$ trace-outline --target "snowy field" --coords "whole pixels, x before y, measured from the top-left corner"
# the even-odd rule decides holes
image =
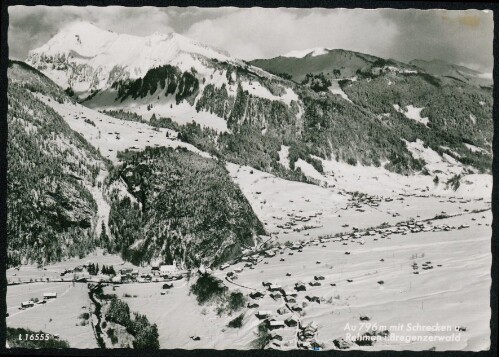
[[[63,283],[38,283],[9,286],[7,293],[7,311],[9,315],[6,320],[7,326],[26,328],[36,331],[42,331],[54,335],[58,334],[61,339],[67,341],[72,348],[98,348],[92,327],[89,323],[82,325],[83,320],[79,315],[89,311],[90,302],[87,289],[87,284],[79,283],[61,282]],[[34,298],[42,299],[43,293],[56,292],[58,297],[43,304],[37,304],[33,307],[22,310],[18,310],[22,302]]]
[[[273,257],[266,258],[250,268],[238,273],[236,283],[253,289],[264,290],[262,282],[267,281],[280,285],[284,291],[293,291],[296,282],[303,282],[308,290],[298,293],[296,300],[299,305],[306,303],[303,316],[298,316],[304,324],[314,321],[318,326],[317,341],[325,344],[325,348],[334,348],[332,341],[341,337],[346,338],[349,331],[345,329],[346,325],[361,327],[360,316],[368,316],[370,322],[379,326],[393,326],[402,324],[406,327],[399,331],[393,331],[391,336],[417,336],[423,333],[409,331],[407,324],[433,325],[437,324],[464,327],[467,331],[461,332],[460,341],[444,342],[402,342],[392,341],[377,343],[367,349],[423,350],[434,347],[438,350],[480,350],[489,348],[489,325],[490,315],[489,300],[491,255],[490,250],[490,228],[485,225],[491,218],[490,211],[437,221],[439,225],[471,225],[467,229],[439,232],[426,232],[390,235],[387,239],[377,235],[360,240],[348,239],[342,241],[314,242],[303,247],[300,251],[283,249]],[[262,310],[272,310],[274,317],[280,319],[277,309],[285,304],[282,300],[276,307],[275,301],[267,296],[259,302]],[[309,286],[316,276],[324,276],[320,286]],[[319,297],[320,303],[306,301],[305,295]],[[240,263],[230,268],[231,272],[240,269],[244,264]],[[426,262],[430,262],[432,269],[421,270]],[[414,274],[413,263],[418,263],[418,274]],[[361,348],[355,344],[350,348]]]
[[[481,191],[488,189],[482,187],[476,191],[474,197],[462,197],[452,190],[436,189],[431,193],[423,186],[410,185],[410,179],[400,175],[385,176],[389,173],[373,170],[369,176],[364,168],[337,163],[338,169],[330,187],[324,187],[298,182],[287,181],[249,167],[231,164],[227,164],[230,175],[242,190],[256,214],[264,224],[268,232],[273,234],[279,242],[293,241],[321,235],[350,231],[353,226],[360,229],[377,226],[384,222],[394,223],[412,218],[420,220],[432,218],[439,214],[453,215],[490,208],[490,196],[480,196]],[[358,191],[368,193],[368,198],[363,200],[353,200],[348,192]]]
[[[129,149],[143,150],[147,146],[154,147],[158,146],[173,147],[185,147],[190,150],[205,155],[190,144],[184,143],[176,139],[176,132],[168,129],[160,128],[154,128],[147,124],[138,122],[121,120],[106,115],[78,104],[64,103],[63,104],[52,101],[49,104],[47,98],[38,94],[38,98],[51,106],[58,114],[62,116],[72,129],[80,133],[92,145],[100,150],[101,154],[115,163],[118,161],[116,156],[118,151],[123,151]]]
[[[452,226],[469,225],[470,228],[391,235],[386,238],[376,235],[363,238],[363,245],[357,239],[312,241],[302,245],[301,252],[289,248],[279,249],[274,257],[259,258],[257,263],[248,268],[241,262],[215,273],[231,291],[239,290],[247,296],[248,302],[257,303],[259,307],[245,308],[231,316],[225,314],[217,317],[215,304],[199,306],[188,289],[197,277],[175,281],[174,287],[162,295],[161,283],[122,285],[113,292],[127,302],[132,310],[147,315],[150,321],[158,324],[161,348],[183,348],[248,349],[256,336],[257,327],[261,320],[255,315],[259,311],[270,311],[273,318],[281,321],[293,315],[301,324],[316,323],[317,331],[314,338],[327,349],[335,349],[334,340],[348,338],[346,326],[354,326],[358,329],[366,329],[365,322],[359,318],[367,316],[370,323],[393,328],[390,335],[393,340],[376,342],[371,346],[362,347],[352,344],[349,348],[369,350],[423,350],[433,348],[437,350],[480,350],[489,348],[489,323],[490,317],[489,300],[491,255],[490,250],[490,212],[468,214],[453,218],[431,221],[431,226]],[[266,281],[280,285],[285,292],[294,292],[295,283],[303,281],[307,290],[296,292],[296,303],[286,303],[283,297],[273,298],[261,283]],[[285,327],[275,331],[284,339],[278,348],[289,349],[297,347],[297,327]],[[430,341],[408,342],[396,339],[429,336],[451,336],[455,332],[454,341]],[[410,331],[410,324],[425,326],[451,326],[452,332],[438,332]],[[227,328],[227,323],[241,312],[245,315],[240,329]],[[255,291],[265,292],[263,298],[253,300],[247,295]],[[238,271],[237,280],[225,279],[228,271]],[[323,276],[319,286],[309,286],[316,276]],[[308,301],[306,296],[318,297],[321,303]],[[303,307],[299,313],[288,308],[295,305]],[[193,341],[192,336],[199,336],[201,340]],[[284,313],[277,313],[283,307]]]
[[[123,269],[127,268],[140,269],[131,263],[125,262],[118,256],[114,254],[104,254],[102,249],[98,248],[94,251],[83,258],[74,258],[66,259],[60,262],[51,264],[41,267],[34,265],[22,265],[18,267],[7,269],[6,275],[8,284],[24,283],[29,282],[46,281],[61,280],[69,282],[76,278],[89,277],[86,272],[68,274],[63,276],[60,275],[67,270],[72,270],[77,267],[80,267],[88,263],[98,264],[100,268],[104,265],[108,266],[112,265],[116,269]]]

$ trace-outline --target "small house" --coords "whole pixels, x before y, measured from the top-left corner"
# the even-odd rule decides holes
[[[271,314],[271,312],[269,311],[263,311],[261,310],[257,312],[256,315],[259,318],[266,318],[270,316]]]
[[[286,296],[285,299],[286,302],[289,303],[296,303],[296,298],[291,296]]]
[[[271,293],[270,296],[272,299],[276,300],[282,297],[280,293],[278,292],[274,292],[276,293]]]
[[[27,308],[32,307],[34,306],[34,302],[30,300],[31,301],[26,301],[21,303],[21,307],[23,308]]]
[[[270,284],[272,285],[268,286],[269,291],[278,291],[282,289],[281,285],[275,284]]]
[[[270,329],[276,329],[285,327],[284,321],[277,320],[273,320],[269,322],[269,325]]]
[[[306,287],[304,283],[300,282],[299,282],[295,284],[295,290],[298,291],[306,291]]]
[[[307,296],[309,295],[305,296],[306,299],[311,302],[315,302],[320,304],[320,298],[317,296]]]
[[[288,327],[292,327],[297,326],[298,322],[298,320],[294,317],[292,316],[288,318],[284,321],[285,323]]]
[[[282,307],[278,309],[277,312],[278,314],[282,315],[286,313],[288,311],[283,307]]]
[[[275,252],[271,250],[268,250],[264,252],[267,257],[273,257],[275,256]]]
[[[262,298],[265,294],[259,291],[256,291],[249,294],[249,296],[253,299],[258,299]]]
[[[44,300],[53,299],[57,298],[57,294],[58,293],[54,292],[43,293],[43,298]]]
[[[124,269],[120,269],[120,274],[123,275],[131,275],[131,274],[133,270],[134,269],[128,268],[122,268]]]

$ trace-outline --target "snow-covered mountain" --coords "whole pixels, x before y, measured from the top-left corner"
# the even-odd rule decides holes
[[[410,152],[406,143],[420,138],[434,150],[451,150],[456,159],[479,170],[488,170],[490,157],[469,152],[463,141],[489,152],[491,145],[491,119],[492,98],[490,89],[472,86],[457,79],[433,75],[413,65],[348,50],[318,48],[296,52],[270,59],[247,62],[231,57],[226,53],[176,34],[155,34],[145,37],[125,35],[102,30],[91,24],[81,22],[67,26],[43,46],[30,52],[28,62],[64,88],[71,88],[83,105],[91,109],[134,113],[146,120],[161,118],[182,128],[176,127],[186,141],[207,152],[217,152],[230,161],[247,165],[286,177],[300,178],[301,173],[293,169],[298,158],[311,163],[321,171],[321,165],[314,157],[378,166],[383,165],[390,170],[407,174],[423,170],[426,164]],[[278,161],[281,145],[289,146],[293,160],[287,172]],[[184,124],[192,123],[217,130],[217,135]]]
[[[88,22],[75,22],[62,29],[44,45],[29,52],[27,62],[47,75],[63,88],[71,87],[77,94],[84,95],[92,91],[105,89],[117,80],[130,79],[136,79],[144,76],[149,69],[167,64],[179,67],[182,70],[186,71],[196,66],[196,59],[215,59],[221,61],[230,61],[229,53],[205,45],[175,33],[163,34],[157,33],[144,37],[116,33],[109,31],[103,30]]]

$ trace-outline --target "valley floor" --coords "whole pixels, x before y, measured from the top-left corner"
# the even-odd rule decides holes
[[[239,186],[269,234],[264,248],[262,243],[225,269],[212,272],[231,291],[241,291],[254,307],[245,307],[232,315],[218,314],[216,304],[200,306],[189,289],[199,276],[195,273],[173,282],[173,288],[164,291],[161,282],[119,284],[115,289],[110,283],[104,290],[127,302],[131,310],[146,315],[150,322],[158,325],[160,348],[251,349],[261,320],[256,316],[258,311],[266,311],[278,322],[293,316],[299,326],[284,326],[273,331],[266,347],[280,349],[309,348],[314,341],[323,349],[402,350],[484,350],[490,347],[491,226],[492,217],[490,207],[491,176],[485,175],[467,175],[458,191],[449,190],[443,183],[434,185],[432,176],[402,177],[377,168],[353,167],[341,163],[325,162],[326,174],[319,177],[321,186],[288,181],[251,168],[228,163],[227,168],[232,179]],[[86,274],[71,274],[61,277],[61,273],[89,262],[139,270],[139,274],[150,272],[151,266],[137,267],[99,250],[82,259],[71,259],[44,267],[24,266],[7,270],[8,287],[7,298],[9,327],[22,327],[58,334],[76,348],[97,348],[91,322],[84,324],[79,316],[90,308],[87,284],[70,282]],[[166,129],[155,130],[147,124],[117,120],[78,105],[52,103],[74,130],[79,132],[106,157],[117,164],[117,151],[132,147],[142,149],[148,146],[182,146],[199,153],[196,148],[172,138]],[[359,345],[348,336],[388,329],[388,337],[367,345]],[[19,311],[20,303],[46,292],[58,292],[57,300]],[[92,192],[99,204],[99,219],[107,220],[109,207],[101,193]],[[450,326],[450,331],[411,331],[410,327],[417,324],[428,326]],[[452,175],[456,172],[450,163],[435,162],[435,168]],[[231,328],[226,325],[242,312],[244,316],[241,328]],[[280,296],[271,297],[263,282],[277,284]],[[310,177],[318,176],[307,163],[298,161],[297,165]],[[248,294],[260,290],[265,296],[253,300]],[[296,283],[302,283],[306,290],[295,291]],[[101,171],[100,181],[107,174]]]
[[[112,292],[129,304],[131,310],[146,315],[151,322],[158,324],[160,348],[184,348],[247,349],[251,347],[261,320],[255,315],[259,310],[269,311],[272,317],[280,322],[293,315],[303,327],[313,322],[317,329],[313,337],[325,349],[337,349],[333,341],[367,332],[369,327],[390,330],[389,339],[375,342],[372,346],[359,346],[351,341],[347,343],[349,349],[380,350],[384,349],[403,350],[483,350],[489,347],[490,339],[489,322],[491,314],[489,304],[491,254],[490,249],[490,229],[491,213],[482,199],[463,205],[468,212],[448,203],[429,198],[406,197],[404,201],[417,208],[405,211],[397,200],[384,203],[378,219],[369,211],[351,214],[346,210],[341,221],[328,218],[325,210],[322,225],[332,232],[346,232],[339,238],[316,238],[327,230],[321,228],[309,236],[294,232],[296,242],[301,241],[300,251],[282,244],[290,235],[275,234],[274,257],[260,252],[255,265],[240,261],[223,270],[213,272],[231,291],[242,291],[249,302],[259,304],[254,308],[244,308],[231,316],[224,314],[218,317],[215,304],[199,306],[189,288],[197,279],[196,274],[174,282],[174,287],[162,295],[162,283],[139,283],[121,284]],[[74,347],[84,348],[95,347],[95,340],[90,325],[78,326],[80,313],[88,311],[89,302],[86,284],[65,282],[37,283],[9,286],[7,299],[9,316],[6,323],[11,327],[24,327],[58,334]],[[132,266],[115,256],[100,253],[81,259],[74,259],[41,269],[26,267],[8,270],[8,278],[13,282],[30,277],[56,277],[60,271],[91,261],[118,266]],[[455,217],[423,221],[427,231],[384,234],[377,233],[359,238],[351,237],[353,225],[360,229],[387,221],[391,224],[403,221],[418,214],[423,219],[432,218],[443,209]],[[286,327],[275,330],[284,340],[273,340],[267,346],[284,350],[298,348],[298,327]],[[307,290],[297,292],[296,303],[286,303],[283,297],[272,298],[261,282],[277,283],[286,292],[294,291],[296,282],[303,282]],[[17,310],[21,302],[50,291],[59,292],[57,300],[25,310]],[[428,326],[450,326],[451,331],[437,332],[410,331],[410,324]],[[245,314],[241,328],[229,328],[226,324],[241,313]],[[449,338],[449,341],[400,341],[418,338]],[[265,296],[254,301],[247,295],[260,290]],[[385,211],[399,211],[402,215],[391,221]],[[309,286],[316,276],[323,276],[319,286]],[[236,272],[237,279],[227,277],[227,272]],[[303,308],[299,313],[291,309],[295,304]],[[147,273],[151,267],[134,267]],[[309,301],[306,297],[317,297],[319,302]],[[339,230],[339,222],[350,225]],[[104,292],[112,293],[110,284]],[[286,311],[281,315],[276,311],[281,308]],[[369,320],[360,321],[365,315]]]

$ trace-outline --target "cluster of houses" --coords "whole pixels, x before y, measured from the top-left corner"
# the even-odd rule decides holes
[[[310,349],[317,346],[317,342],[315,338],[317,333],[318,327],[316,323],[312,321],[308,324],[304,325],[300,325],[298,335],[298,347],[301,347],[306,349]]]
[[[137,282],[141,283],[154,282],[158,282],[174,278],[179,278],[182,273],[178,270],[175,260],[172,265],[164,264],[160,264],[152,265],[150,272],[141,272],[137,269],[131,268],[122,268],[115,274],[105,274],[99,273],[95,275],[92,275],[85,271],[91,264],[90,261],[86,264],[78,266],[72,269],[67,269],[61,273],[61,277],[70,274],[75,274],[72,279],[79,282],[98,282],[121,283],[126,283]]]
[[[349,204],[343,209],[345,210],[351,208],[355,209],[355,210],[360,212],[364,212],[363,206],[378,207],[383,200],[383,199],[377,196],[365,194],[361,194],[357,195],[352,194],[352,197],[348,198]],[[385,198],[385,201],[388,202],[392,201],[392,198]]]
[[[292,343],[294,348],[298,347],[306,349],[311,349],[317,346],[315,339],[318,326],[313,322],[306,324],[302,324],[295,313],[299,313],[304,308],[296,302],[299,291],[306,291],[306,285],[301,282],[295,283],[295,290],[284,290],[279,284],[275,284],[267,281],[261,283],[268,291],[270,296],[274,298],[278,296],[284,299],[285,305],[277,310],[277,316],[270,311],[266,310],[258,310],[255,315],[266,323],[267,327],[270,331],[270,341],[267,348],[276,349],[286,349]],[[266,293],[261,291],[255,291],[249,294],[250,298],[257,301],[265,296]],[[310,301],[315,301],[320,303],[320,298],[316,296],[310,296],[308,295],[304,297]],[[247,307],[258,307],[259,305],[255,302],[250,302]],[[315,281],[323,280],[324,276],[316,276]],[[294,328],[290,332],[287,328]],[[286,317],[281,315],[289,315]]]
[[[150,273],[140,273],[138,269],[126,268],[120,269],[119,274],[111,278],[112,283],[122,283],[137,282],[141,283],[154,282],[160,282],[169,279],[173,278],[177,279],[180,276],[175,260],[172,265],[162,264],[156,264],[152,265]]]
[[[22,302],[21,303],[20,309],[22,310],[33,307],[36,304],[44,304],[49,300],[57,298],[57,293],[55,292],[46,292],[48,293],[44,293],[42,297],[43,297],[42,300],[38,300],[36,301],[30,300]]]
[[[322,215],[322,212],[316,212],[316,213],[305,215],[294,213],[287,213],[287,222],[277,225],[277,228],[283,229],[285,234],[289,231],[300,232],[302,231],[319,227],[320,226],[313,226],[306,223],[319,216]],[[276,219],[281,220],[284,218],[280,217],[272,216]]]

